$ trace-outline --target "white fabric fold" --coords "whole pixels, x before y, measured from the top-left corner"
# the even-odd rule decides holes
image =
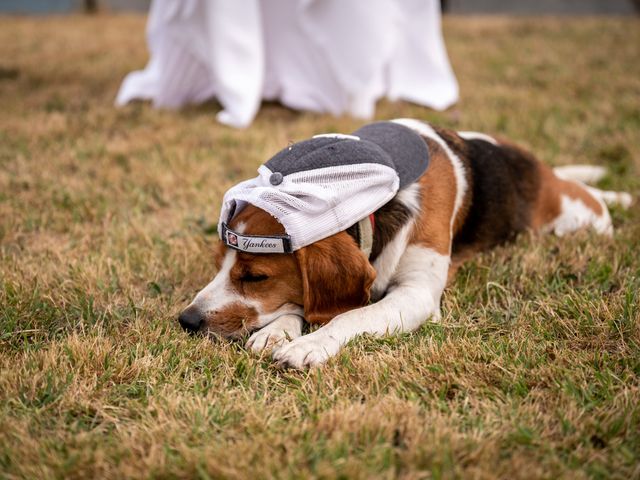
[[[383,97],[406,100],[437,109],[443,109],[458,101],[458,85],[448,60],[442,36],[439,0],[243,0],[154,0],[149,14],[147,37],[151,58],[144,70],[130,73],[124,80],[116,99],[116,105],[123,105],[136,98],[150,99],[156,107],[174,108],[216,97],[224,109],[217,115],[220,122],[237,127],[246,127],[251,123],[263,99],[277,100],[294,109],[370,118],[374,115],[376,101]]]

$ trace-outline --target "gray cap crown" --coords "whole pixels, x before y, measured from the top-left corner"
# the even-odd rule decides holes
[[[394,169],[397,173],[400,181],[399,185],[401,189],[417,180],[429,165],[429,152],[425,141],[416,133],[405,126],[390,122],[377,122],[363,127],[352,134],[361,139],[323,137],[306,140],[290,145],[273,156],[265,165],[270,170],[285,176],[293,173],[335,166],[342,166],[369,163],[377,163]]]
[[[394,168],[400,179],[399,188],[401,189],[417,180],[426,170],[430,161],[428,146],[421,136],[409,128],[393,122],[376,122],[365,126],[355,131],[353,135],[360,137],[362,141],[367,141],[377,144],[393,161]]]

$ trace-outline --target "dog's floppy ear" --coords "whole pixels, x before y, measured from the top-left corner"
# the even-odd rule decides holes
[[[326,323],[334,317],[349,310],[366,305],[370,297],[370,288],[376,276],[375,271],[364,254],[358,247],[353,238],[343,231],[337,234],[300,249],[296,253],[302,276],[305,319],[310,323]]]

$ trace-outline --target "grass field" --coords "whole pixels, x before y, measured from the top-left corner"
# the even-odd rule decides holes
[[[222,192],[237,181],[253,176],[258,165],[288,142],[326,131],[351,131],[363,123],[353,119],[297,113],[267,104],[249,130],[237,131],[216,124],[214,103],[177,113],[156,111],[141,103],[117,111],[111,105],[123,75],[146,62],[143,17],[96,16],[30,19],[0,18],[0,478],[455,478],[640,478],[640,205],[612,212],[617,232],[612,240],[585,233],[566,238],[524,236],[467,264],[444,295],[442,324],[427,324],[415,333],[388,339],[359,338],[323,368],[308,373],[275,370],[269,359],[251,356],[241,344],[190,338],[177,326],[176,314],[213,275],[211,253]],[[462,99],[455,108],[442,114],[404,103],[380,103],[377,118],[420,117],[450,127],[504,134],[533,150],[549,164],[588,163],[607,165],[611,173],[600,186],[640,194],[640,21],[631,19],[541,19],[447,18],[445,32],[451,59],[461,84]]]

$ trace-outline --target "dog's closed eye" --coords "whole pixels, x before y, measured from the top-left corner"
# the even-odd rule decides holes
[[[241,282],[248,283],[255,283],[264,281],[270,278],[266,275],[262,274],[258,274],[246,273],[240,278]]]

